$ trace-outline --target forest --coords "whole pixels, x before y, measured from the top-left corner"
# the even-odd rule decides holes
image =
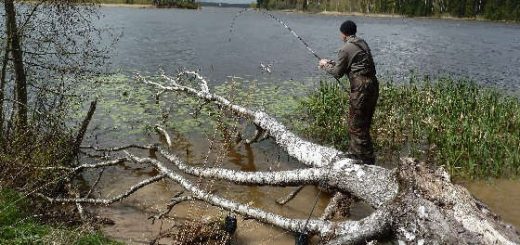
[[[416,17],[420,16],[429,17],[444,17],[473,18],[495,20],[520,21],[520,0],[257,0],[257,6],[262,8],[271,9],[298,9],[306,11],[327,11],[356,13],[375,14],[384,14],[401,15],[411,17]]]

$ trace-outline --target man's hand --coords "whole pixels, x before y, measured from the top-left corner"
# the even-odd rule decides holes
[[[326,59],[321,59],[319,62],[319,67],[323,69],[327,64],[332,64],[333,62],[333,61]]]

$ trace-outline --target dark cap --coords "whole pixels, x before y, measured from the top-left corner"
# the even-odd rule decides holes
[[[355,35],[357,31],[357,27],[355,23],[353,21],[349,20],[348,20],[344,22],[343,22],[341,26],[340,25],[340,30],[343,34],[348,35]]]

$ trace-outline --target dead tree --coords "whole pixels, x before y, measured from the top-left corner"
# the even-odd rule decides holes
[[[188,201],[202,201],[221,208],[289,231],[321,236],[326,244],[362,244],[367,242],[394,239],[406,244],[520,244],[519,234],[513,226],[504,223],[481,202],[477,200],[464,188],[451,182],[449,174],[442,168],[436,168],[406,157],[396,169],[387,169],[377,166],[362,165],[352,159],[347,158],[345,153],[330,147],[323,146],[304,140],[291,132],[274,118],[263,112],[247,109],[209,91],[206,79],[194,72],[183,72],[174,78],[162,75],[162,82],[151,81],[141,77],[142,81],[158,90],[160,95],[166,92],[184,93],[215,105],[248,120],[257,127],[257,135],[253,139],[261,139],[260,135],[266,135],[274,140],[276,144],[301,163],[304,167],[295,170],[258,172],[246,172],[221,168],[194,167],[184,163],[182,159],[162,147],[149,147],[159,153],[160,158],[139,157],[127,152],[125,158],[88,165],[82,165],[71,170],[76,172],[88,168],[105,167],[129,161],[152,166],[160,173],[131,187],[126,192],[111,198],[55,198],[45,197],[48,201],[99,204],[109,204],[122,199],[146,185],[165,179],[175,182],[185,189],[185,195],[176,195],[166,210],[154,217],[160,218],[170,211],[178,203]],[[241,203],[230,200],[204,190],[188,179],[182,174],[232,182],[239,185],[299,186],[306,185],[316,185],[337,194],[331,200],[322,218],[301,219],[289,218]],[[365,202],[373,208],[375,212],[360,220],[329,220],[330,214],[334,212],[343,199],[351,196]],[[199,81],[199,88],[183,85],[183,81],[188,78]],[[164,160],[174,165],[176,169],[168,168]],[[158,131],[168,137],[164,129]],[[127,149],[121,147],[113,150]]]

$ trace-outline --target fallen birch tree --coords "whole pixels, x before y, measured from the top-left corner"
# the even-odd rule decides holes
[[[225,98],[211,92],[205,79],[199,73],[186,71],[179,74],[175,77],[162,76],[162,82],[152,81],[139,76],[144,83],[158,90],[157,97],[168,92],[184,93],[228,111],[253,123],[257,129],[254,138],[243,143],[250,144],[267,137],[272,138],[276,144],[304,166],[300,169],[280,171],[246,172],[215,167],[211,168],[190,166],[181,159],[164,148],[158,146],[138,147],[155,151],[161,158],[139,157],[127,151],[124,158],[70,168],[75,172],[86,169],[119,165],[129,161],[152,166],[158,170],[158,174],[131,187],[123,193],[111,198],[54,198],[40,195],[52,202],[70,202],[78,204],[109,204],[123,199],[143,187],[163,179],[175,182],[184,189],[185,193],[175,195],[165,211],[153,217],[159,219],[172,210],[176,204],[189,201],[202,201],[237,214],[293,232],[320,236],[325,244],[362,244],[373,241],[395,240],[407,244],[520,244],[519,232],[512,226],[504,223],[480,201],[476,199],[463,187],[452,183],[449,175],[442,167],[436,168],[410,158],[404,158],[396,169],[388,169],[378,166],[362,165],[347,156],[344,152],[304,140],[288,130],[285,126],[264,112],[252,110],[233,103]],[[280,204],[288,201],[305,185],[314,185],[334,195],[321,218],[298,219],[286,217],[225,198],[202,189],[183,175],[197,176],[206,179],[216,179],[240,185],[300,187]],[[361,220],[331,219],[336,213],[348,214],[348,204],[355,199],[366,202],[376,211]],[[182,85],[186,79],[197,80],[199,88]],[[166,130],[157,127],[158,132],[168,139],[168,144],[173,144]],[[135,146],[93,150],[122,151]],[[176,168],[169,168],[166,163],[173,164]]]

